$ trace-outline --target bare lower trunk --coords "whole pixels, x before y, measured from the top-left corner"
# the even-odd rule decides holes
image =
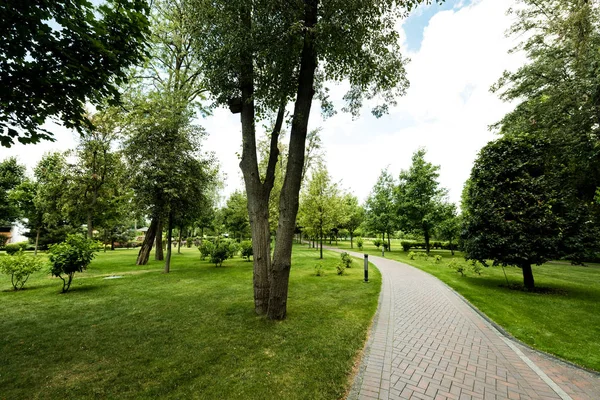
[[[429,232],[426,228],[426,230],[424,230],[424,234],[426,249],[426,253],[429,254],[430,252],[430,239]]]
[[[170,213],[168,221],[167,234],[167,256],[166,254],[164,273],[169,273],[170,271],[170,266],[172,251],[172,217]]]
[[[317,64],[317,57],[314,39],[315,33],[313,29],[317,21],[318,0],[306,0],[305,5],[304,25],[306,26],[298,80],[298,86],[290,136],[288,159],[285,176],[280,196],[279,207],[279,216],[273,260],[269,274],[271,285],[270,289],[269,306],[267,315],[269,319],[280,320],[285,318],[287,310],[287,302],[292,250],[292,244],[299,202],[299,194],[304,164],[307,128],[314,91],[314,77]]]
[[[529,290],[531,290],[535,288],[534,279],[531,264],[527,263],[525,263],[520,266],[522,270],[524,281],[524,286]]]
[[[255,312],[260,315],[266,314],[268,309],[269,293],[269,289],[270,285],[268,271],[271,263],[270,244],[270,230],[268,216],[268,209],[260,204],[250,204],[250,201],[248,205],[251,225],[254,269],[253,279],[254,293]]]
[[[391,241],[389,232],[387,233],[388,251],[390,251],[390,253],[392,249],[391,248]]]
[[[87,216],[87,233],[88,239],[92,240],[93,238],[93,231],[92,212],[90,211],[88,211]]]
[[[147,231],[145,235],[144,240],[138,254],[136,265],[146,265],[149,259],[150,253],[152,249],[154,243],[157,230],[158,226],[158,220],[155,218],[153,218]]]
[[[351,249],[353,249],[353,235],[354,234],[350,233],[351,245]]]
[[[320,239],[320,259],[323,259],[323,235],[321,232]]]
[[[34,252],[34,256],[37,256],[38,247],[39,243],[40,232],[41,228],[39,226],[36,231],[36,236]]]
[[[453,257],[455,253],[454,252],[454,247],[452,243],[452,241],[450,238],[449,243],[450,248],[451,252],[451,254]]]
[[[178,254],[182,254],[181,253],[180,249],[181,251],[182,234],[182,229],[180,226],[179,230],[179,234],[178,247]]]
[[[158,224],[156,235],[155,257],[155,260],[160,261],[164,260],[163,241],[162,235],[163,229],[163,224],[161,219],[159,219]]]

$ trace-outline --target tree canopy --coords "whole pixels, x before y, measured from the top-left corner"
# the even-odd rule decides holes
[[[3,39],[0,43],[0,111],[0,144],[8,148],[17,140],[22,143],[35,143],[41,140],[52,140],[52,133],[40,128],[48,118],[58,118],[65,127],[81,130],[91,122],[85,118],[85,103],[99,105],[108,100],[113,103],[119,100],[119,85],[127,80],[127,68],[143,60],[144,45],[148,31],[148,3],[144,0],[106,0],[97,6],[90,0],[60,0],[31,2],[16,0],[7,0],[0,3],[0,29],[3,33]]]

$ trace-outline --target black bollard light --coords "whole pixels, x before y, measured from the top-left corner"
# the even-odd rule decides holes
[[[368,283],[368,254],[364,254],[364,282],[367,283]]]

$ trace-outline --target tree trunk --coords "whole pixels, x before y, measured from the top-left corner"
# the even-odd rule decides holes
[[[429,230],[427,229],[424,230],[424,234],[426,249],[426,253],[429,254],[430,252],[430,241]]]
[[[351,249],[353,249],[353,233],[350,233],[351,245]]]
[[[323,234],[321,231],[320,240],[320,259],[323,259]]]
[[[150,225],[145,235],[144,240],[138,254],[136,265],[146,265],[149,259],[150,253],[152,249],[155,239],[156,233],[158,226],[158,222],[157,218],[152,218]]]
[[[93,229],[92,214],[91,210],[88,210],[87,215],[87,231],[88,239],[92,240],[93,238]]]
[[[161,219],[159,219],[157,228],[156,237],[155,256],[155,260],[160,261],[164,260],[163,243],[162,233],[163,231],[163,223]]]
[[[534,279],[531,264],[527,263],[523,263],[521,267],[523,274],[524,281],[524,285],[526,289],[531,290],[535,288]]]
[[[36,231],[36,236],[34,252],[34,256],[37,256],[38,247],[40,234],[41,229],[39,226]]]
[[[455,253],[454,252],[454,248],[452,243],[452,239],[450,239],[449,241],[450,251],[451,249],[451,254],[453,257]]]
[[[268,208],[264,207],[264,204],[268,204],[268,201],[264,203],[260,202],[256,203],[250,201],[250,195],[248,198],[248,205],[252,235],[253,259],[253,280],[254,292],[255,312],[260,315],[266,314],[268,309],[269,293],[270,284],[268,272],[271,261],[270,240],[270,234]]]
[[[314,93],[314,80],[317,63],[317,55],[314,40],[315,33],[313,29],[317,21],[318,0],[306,0],[305,4],[304,31],[304,41],[301,59],[297,93],[290,135],[288,159],[285,176],[280,196],[278,226],[273,261],[269,275],[271,284],[269,302],[268,319],[281,320],[286,317],[289,276],[291,265],[292,243],[299,203],[299,194],[304,166],[305,148],[308,122]]]
[[[182,228],[180,225],[179,229],[179,233],[178,248],[178,254],[181,254],[180,248],[181,250],[182,234]]]
[[[166,254],[164,273],[169,273],[170,271],[170,264],[172,252],[172,229],[173,231],[172,222],[172,215],[170,212],[169,214],[167,230],[167,256]]]
[[[392,251],[391,246],[391,244],[390,235],[388,231],[387,234],[388,240],[387,238],[388,244],[388,251],[392,252],[390,251]]]

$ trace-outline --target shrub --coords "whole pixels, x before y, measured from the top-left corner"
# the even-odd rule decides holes
[[[388,251],[389,247],[389,244],[386,242],[384,242],[382,243],[385,251]]]
[[[345,268],[351,268],[351,266],[353,262],[352,257],[346,252],[342,252],[340,256],[341,256],[341,261],[343,266],[345,266]]]
[[[234,241],[228,244],[229,257],[227,258],[234,258],[240,251],[240,244]]]
[[[362,237],[358,237],[356,240],[358,248],[360,249],[358,250],[362,250],[363,249],[363,245],[364,243]]]
[[[481,264],[482,263],[477,262],[477,260],[471,260],[471,270],[475,273],[479,275],[481,275],[482,270],[483,268]]]
[[[345,271],[346,267],[344,265],[340,264],[339,263],[336,267],[337,275],[339,275],[341,276],[345,274]]]
[[[411,251],[412,252],[409,252],[408,256],[410,260],[415,260],[416,253]]]
[[[434,249],[438,249],[441,248],[442,245],[441,242],[437,241],[434,241],[432,246]]]
[[[242,241],[240,247],[241,245],[241,253],[242,257],[246,259],[248,261],[250,261],[250,257],[253,256],[253,251],[252,242],[250,241]]]
[[[412,246],[412,243],[407,241],[401,241],[401,245],[402,247],[404,252],[405,252],[409,251]]]
[[[317,263],[319,264],[316,264],[314,268],[315,268],[315,275],[318,276],[324,276],[324,269],[322,264],[321,263]]]
[[[42,258],[27,255],[20,249],[16,254],[4,257],[0,257],[0,272],[7,275],[10,275],[11,279],[11,283],[15,291],[16,290],[21,290],[31,274],[42,269],[45,263]]]
[[[417,257],[419,258],[423,258],[426,260],[424,261],[428,261],[429,256],[428,255],[426,252],[417,252]]]
[[[187,248],[191,248],[193,244],[193,239],[191,237],[187,237],[189,238],[186,238],[186,246]]]
[[[223,262],[229,258],[230,258],[230,246],[226,243],[219,243],[215,245],[210,255],[210,262],[215,264],[216,268],[222,266]]]
[[[94,253],[102,248],[102,245],[79,235],[69,235],[64,242],[50,246],[49,253],[49,257],[51,264],[51,274],[60,278],[63,282],[63,286],[62,293],[67,292],[70,288],[75,272],[81,272],[86,269],[94,257]],[[67,274],[67,280],[61,276]]]
[[[6,236],[2,235],[0,235],[0,249],[3,249],[6,244],[6,243],[8,239]]]
[[[201,260],[205,260],[206,257],[211,256],[212,253],[215,247],[214,243],[208,240],[204,240],[199,247],[199,250],[201,254]]]
[[[448,267],[456,271],[456,272],[461,274],[461,276],[464,276],[464,272],[466,271],[465,264],[456,260],[455,258],[452,258],[448,265]]]
[[[22,250],[20,246],[17,244],[7,244],[4,249],[8,255],[13,255]]]
[[[379,249],[379,248],[382,244],[382,240],[378,239],[374,239],[373,242],[374,245]]]
[[[435,263],[438,264],[442,261],[442,256],[440,255],[436,255],[435,258]]]

